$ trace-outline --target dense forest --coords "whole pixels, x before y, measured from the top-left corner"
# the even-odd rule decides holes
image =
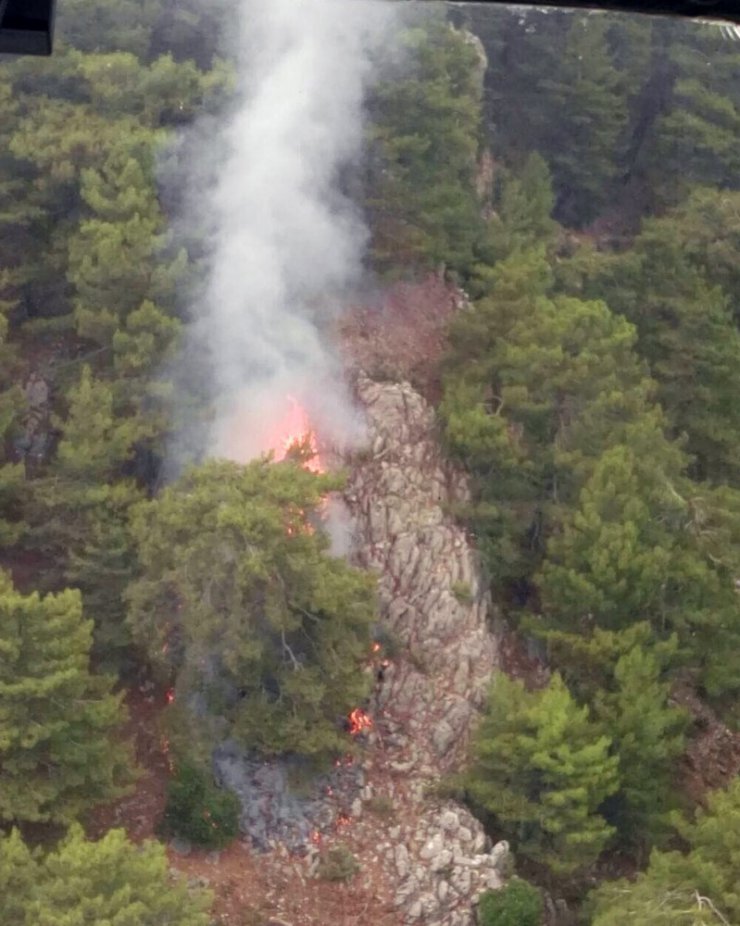
[[[410,14],[400,38],[406,52],[368,98],[365,156],[348,180],[371,230],[366,269],[378,283],[440,273],[470,298],[450,324],[435,381],[439,432],[446,452],[470,474],[473,499],[454,513],[477,540],[496,607],[550,668],[547,685],[533,686],[496,674],[465,772],[445,784],[510,843],[526,878],[567,898],[593,926],[740,923],[740,782],[704,795],[688,793],[675,772],[697,727],[674,693],[687,688],[732,729],[740,722],[740,147],[740,48],[712,28],[662,20],[456,6],[454,13]],[[203,926],[210,923],[208,894],[169,879],[163,846],[151,841],[141,851],[117,828],[95,842],[84,835],[91,811],[132,787],[137,773],[125,736],[123,690],[142,669],[168,690],[172,780],[162,831],[218,847],[237,833],[234,800],[214,784],[208,760],[216,742],[231,736],[261,757],[296,753],[320,770],[349,749],[339,718],[363,700],[369,684],[358,667],[373,638],[376,608],[373,578],[334,555],[320,523],[324,496],[342,486],[342,475],[316,473],[303,465],[312,448],[298,445],[281,463],[267,456],[244,465],[201,457],[177,472],[164,461],[187,415],[208,417],[208,401],[173,363],[185,342],[204,269],[203,244],[177,226],[178,194],[161,182],[161,164],[194,121],[227,107],[236,78],[222,41],[230,0],[66,0],[57,53],[48,61],[21,59],[0,64],[0,915],[9,926],[98,923]],[[480,907],[481,923],[538,923],[541,907],[523,887],[521,920],[507,919],[491,898]]]

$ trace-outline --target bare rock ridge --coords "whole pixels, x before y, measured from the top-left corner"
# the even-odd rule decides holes
[[[492,848],[480,825],[464,807],[429,797],[430,787],[443,775],[460,767],[478,709],[482,706],[492,672],[499,663],[498,645],[489,625],[491,603],[482,582],[476,552],[465,532],[447,512],[448,506],[469,497],[465,477],[443,458],[436,436],[433,408],[410,385],[373,382],[360,374],[355,388],[368,416],[369,448],[354,462],[345,497],[355,523],[354,561],[378,573],[382,631],[388,634],[390,660],[381,673],[372,708],[377,723],[367,761],[369,787],[363,797],[368,800],[374,781],[390,781],[393,794],[403,796],[403,812],[379,847],[395,889],[395,903],[405,923],[423,923],[429,926],[469,926],[473,921],[472,906],[480,891],[501,886],[509,847],[503,842]]]
[[[426,761],[438,770],[454,769],[467,742],[472,718],[484,699],[491,674],[498,661],[497,645],[487,625],[491,602],[481,583],[477,555],[466,534],[444,511],[450,503],[466,500],[468,491],[465,478],[443,459],[435,435],[434,411],[409,384],[383,384],[360,378],[357,391],[368,414],[371,449],[364,461],[355,466],[346,494],[356,525],[355,561],[379,574],[379,594],[384,627],[407,654],[402,664],[391,663],[377,696],[378,706],[404,726],[404,736],[418,740]]]

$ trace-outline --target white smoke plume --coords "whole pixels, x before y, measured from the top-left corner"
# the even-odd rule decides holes
[[[213,359],[212,381],[217,391],[217,415],[210,441],[211,453],[244,461],[268,449],[272,432],[292,399],[302,405],[320,436],[336,446],[350,442],[358,423],[342,387],[339,365],[322,334],[321,326],[359,277],[367,234],[357,208],[339,188],[340,173],[361,156],[364,132],[364,99],[373,77],[373,53],[392,31],[393,5],[372,0],[240,0],[240,20],[235,45],[239,82],[237,102],[208,144],[219,166],[215,184],[202,205],[211,234],[208,283],[199,314],[198,337],[207,339]]]

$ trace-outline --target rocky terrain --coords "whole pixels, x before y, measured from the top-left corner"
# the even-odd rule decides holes
[[[369,446],[354,463],[345,498],[355,524],[353,556],[357,563],[378,573],[382,628],[390,658],[383,662],[370,713],[376,718],[368,765],[367,800],[371,800],[375,777],[404,780],[404,822],[388,827],[386,844],[380,846],[390,876],[396,880],[395,901],[405,923],[423,922],[429,926],[466,926],[473,921],[473,903],[483,889],[500,887],[507,866],[508,846],[503,842],[491,848],[481,826],[465,808],[430,797],[441,777],[459,768],[494,668],[499,664],[498,646],[491,628],[491,603],[481,578],[478,558],[470,539],[448,513],[450,505],[467,499],[466,479],[443,459],[436,436],[434,411],[409,384],[377,383],[361,375],[357,379],[357,396],[368,412]]]
[[[375,700],[391,733],[391,746],[414,745],[415,767],[432,767],[437,773],[455,768],[466,746],[473,716],[482,704],[493,668],[498,664],[498,649],[488,621],[492,605],[481,580],[477,555],[467,535],[446,512],[451,504],[467,500],[466,479],[442,458],[435,436],[434,413],[424,399],[407,384],[383,384],[360,378],[357,393],[368,413],[370,444],[364,460],[355,463],[345,496],[355,523],[355,561],[378,573],[383,628],[390,634],[391,648],[398,647],[403,657],[387,666]]]
[[[463,765],[473,726],[494,669],[500,664],[498,637],[492,631],[492,605],[482,578],[474,544],[450,514],[450,507],[468,499],[466,478],[444,459],[436,435],[434,410],[409,383],[378,382],[358,373],[356,380],[357,400],[367,411],[368,442],[346,462],[351,473],[343,498],[350,527],[350,558],[378,575],[380,610],[374,652],[368,654],[366,670],[375,676],[370,703],[360,706],[369,725],[356,736],[357,754],[338,761],[332,773],[294,790],[295,772],[288,762],[260,763],[225,743],[214,761],[218,776],[242,801],[242,829],[253,851],[261,852],[265,870],[285,865],[287,851],[304,879],[321,878],[322,866],[333,848],[350,854],[359,868],[356,876],[395,912],[398,923],[431,926],[471,926],[475,902],[482,890],[500,888],[511,864],[505,841],[492,846],[480,823],[465,808],[441,796],[440,782]],[[295,914],[286,899],[278,911],[295,925]]]

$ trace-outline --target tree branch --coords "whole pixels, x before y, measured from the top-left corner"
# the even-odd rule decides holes
[[[290,658],[293,665],[294,671],[299,671],[301,667],[299,662],[296,657],[286,640],[284,631],[281,631],[281,639],[283,647],[284,652],[286,652]]]

